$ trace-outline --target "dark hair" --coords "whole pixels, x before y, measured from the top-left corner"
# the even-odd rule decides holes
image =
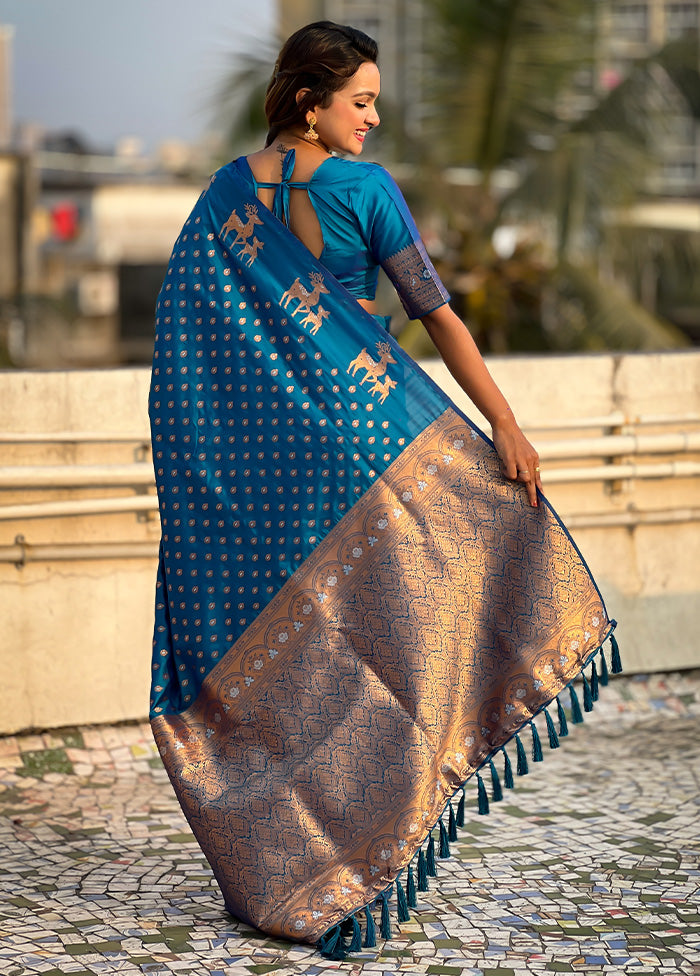
[[[364,62],[377,62],[378,50],[376,42],[360,30],[326,21],[308,24],[291,35],[282,48],[266,93],[265,110],[269,127],[266,145],[270,145],[280,131],[303,122],[306,112],[315,105],[328,106],[334,92],[342,88]],[[309,88],[308,92],[297,105],[296,95],[299,89]]]

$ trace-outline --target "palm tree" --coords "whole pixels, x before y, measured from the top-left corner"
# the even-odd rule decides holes
[[[421,143],[411,142],[411,159],[418,171],[406,188],[410,203],[443,209],[451,224],[442,266],[459,310],[469,319],[484,350],[567,348],[665,348],[687,342],[682,332],[655,316],[654,302],[639,302],[627,257],[648,268],[652,259],[640,234],[621,248],[618,222],[610,216],[630,207],[646,193],[647,180],[658,160],[664,114],[677,111],[673,99],[682,98],[696,117],[700,114],[697,37],[684,37],[632,65],[626,76],[605,87],[595,81],[598,3],[581,0],[423,0],[433,11],[425,84],[430,102]],[[223,81],[216,101],[217,117],[227,120],[226,156],[259,146],[266,130],[262,104],[278,44],[271,42],[242,57]],[[383,103],[383,145],[373,147],[378,157],[391,158],[409,140],[398,132],[400,113]],[[507,254],[494,247],[494,232],[505,225],[530,231]],[[402,332],[402,340],[414,355],[433,351],[422,330],[413,323]],[[467,164],[476,175],[471,186],[456,187],[447,181],[446,167]],[[507,168],[513,187],[504,193],[497,177]],[[686,248],[687,263],[697,270],[698,249]]]
[[[682,332],[648,312],[621,282],[624,261],[612,262],[612,243],[618,230],[610,215],[634,204],[646,191],[648,177],[658,162],[664,115],[674,111],[680,97],[694,115],[700,114],[697,36],[687,36],[634,63],[619,83],[595,90],[594,75],[598,5],[585,0],[426,0],[434,12],[435,31],[431,95],[435,105],[430,143],[444,162],[468,164],[478,173],[474,185],[456,208],[454,190],[450,194],[452,223],[458,239],[458,271],[453,277],[459,302],[461,282],[468,286],[460,299],[486,349],[501,351],[513,340],[519,321],[511,314],[511,336],[503,335],[504,317],[494,316],[494,306],[508,307],[502,298],[504,281],[521,282],[528,251],[536,259],[528,280],[539,278],[543,342],[555,348],[665,348],[688,343]],[[509,260],[497,255],[492,245],[494,230],[505,222],[515,222],[549,243],[549,274],[542,274],[542,250],[523,242]],[[517,175],[514,188],[504,195],[494,184],[494,174],[506,165]],[[413,353],[424,351],[414,327],[405,334],[406,343]],[[508,262],[512,259],[522,272],[514,276]]]
[[[213,99],[213,107],[217,124],[223,128],[221,151],[222,159],[229,159],[247,151],[260,148],[267,131],[267,123],[264,111],[265,95],[279,46],[273,37],[268,40],[259,39],[251,48],[250,52],[235,55],[231,69],[224,74]]]

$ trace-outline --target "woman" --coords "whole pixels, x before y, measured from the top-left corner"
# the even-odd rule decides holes
[[[576,549],[551,509],[538,501],[539,461],[448,299],[395,182],[381,167],[331,155],[360,156],[367,134],[379,123],[377,45],[360,31],[323,22],[298,30],[283,47],[265,100],[270,129],[265,148],[216,172],[179,236],[159,299],[150,410],[162,526],[153,663],[152,726],[176,793],[217,878],[230,912],[269,933],[317,943],[325,953],[342,957],[346,932],[353,948],[374,944],[374,906],[379,905],[382,935],[389,935],[389,899],[394,889],[400,921],[435,871],[434,827],[439,828],[439,855],[445,857],[465,810],[463,793],[456,814],[449,799],[476,773],[479,813],[489,805],[479,769],[488,765],[495,799],[502,794],[494,756],[502,749],[506,787],[512,785],[512,766],[503,746],[512,738],[522,773],[528,764],[519,732],[529,726],[534,760],[542,757],[534,716],[569,685],[574,722],[581,716],[571,684],[613,631],[599,594]],[[388,273],[410,317],[422,320],[453,375],[492,425],[493,446],[392,340],[373,302],[379,265]],[[596,696],[598,673],[592,663],[592,687],[584,677],[585,706]],[[546,713],[550,745],[557,746],[557,731]],[[566,715],[557,699],[560,735],[566,733]]]

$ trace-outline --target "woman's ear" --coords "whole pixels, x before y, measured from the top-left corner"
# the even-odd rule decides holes
[[[298,107],[301,102],[310,91],[310,88],[302,88],[297,91],[296,96],[296,103]]]

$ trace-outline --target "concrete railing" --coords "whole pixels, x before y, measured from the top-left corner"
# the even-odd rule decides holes
[[[547,485],[644,479],[700,478],[700,461],[679,459],[665,460],[666,454],[700,454],[700,429],[652,434],[629,432],[622,434],[567,439],[568,432],[582,428],[574,423],[570,429],[558,424],[557,431],[562,439],[552,439],[552,435],[536,437],[541,463],[558,460],[595,462],[583,467],[563,467],[550,470],[547,476]],[[0,490],[18,489],[24,492],[60,488],[127,488],[156,490],[152,463],[150,459],[129,464],[86,464],[10,465],[0,468]],[[0,521],[8,521],[128,512],[158,512],[157,495],[150,493],[125,497],[93,497],[77,500],[0,504]],[[144,434],[114,436],[64,432],[47,435],[0,435],[0,445],[93,443],[108,444],[124,443],[141,444],[145,453],[149,448]],[[33,560],[69,558],[56,555],[58,547],[22,546]],[[632,524],[632,513],[606,513],[603,524]],[[17,546],[0,546],[0,561],[15,561]],[[676,418],[675,424],[692,423],[700,425],[700,414]],[[81,552],[80,558],[88,558],[89,546],[83,545],[68,551]],[[638,513],[640,521],[650,522],[653,513]],[[684,509],[684,519],[695,522],[692,510]],[[634,459],[640,455],[651,456],[653,460],[642,463]],[[612,459],[627,456],[624,463],[611,463]],[[616,523],[614,516],[627,515],[624,520]],[[678,521],[678,510],[674,509],[672,521]],[[93,549],[101,551],[100,543],[94,543]],[[673,425],[673,417],[664,421]],[[114,549],[112,558],[119,558]]]
[[[5,653],[0,660],[0,678],[9,692],[0,731],[142,717],[147,707],[154,580],[159,528],[146,420],[147,369],[42,373],[0,372],[0,577]],[[700,542],[700,352],[660,355],[518,358],[494,359],[488,364],[540,454],[546,494],[573,533],[620,625],[619,633],[627,670],[652,670],[700,665],[696,625]],[[423,365],[477,423],[481,420],[439,361]]]

